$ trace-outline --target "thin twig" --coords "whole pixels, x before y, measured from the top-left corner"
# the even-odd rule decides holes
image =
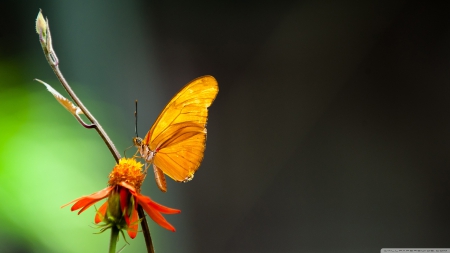
[[[59,69],[58,65],[54,66],[50,65],[62,85],[66,90],[73,100],[80,108],[93,125],[97,126],[95,127],[94,127],[107,146],[116,161],[116,163],[118,163],[121,157],[115,146],[109,137],[98,122],[85,106],[83,105],[81,101],[76,95],[71,88],[63,76],[60,70]]]
[[[59,69],[59,61],[53,48],[48,19],[43,23],[37,22],[36,29],[39,35],[39,39],[47,61],[58,79],[67,92],[71,97],[75,103],[82,111],[86,116],[92,124],[86,128],[95,128],[100,136],[103,140],[107,146],[117,163],[118,163],[121,157],[115,146],[107,134],[102,127],[95,118],[83,104],[72,89],[64,77],[62,73]],[[147,253],[154,253],[153,245],[150,233],[146,219],[146,217],[141,206],[138,204],[138,209],[139,217],[141,220],[141,224],[147,248]]]
[[[141,221],[141,225],[145,239],[147,250],[149,252],[154,253],[154,249],[153,244],[151,238],[150,231],[147,222],[143,223]],[[139,217],[144,217],[145,220],[145,214],[142,207],[139,204],[138,207],[138,211]],[[146,235],[148,235],[148,241]]]

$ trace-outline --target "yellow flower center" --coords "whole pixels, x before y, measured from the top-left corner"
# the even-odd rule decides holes
[[[145,178],[145,176],[142,171],[143,164],[137,161],[133,158],[122,158],[119,160],[119,164],[116,164],[109,176],[109,180],[108,184],[112,186],[116,185],[121,182],[125,182],[129,184],[135,188],[137,192],[140,192],[140,187],[142,183]]]

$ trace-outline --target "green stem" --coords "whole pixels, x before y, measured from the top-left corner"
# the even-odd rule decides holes
[[[119,230],[116,226],[112,226],[111,229],[111,235],[110,242],[109,253],[116,253],[116,246],[118,239],[119,234]]]

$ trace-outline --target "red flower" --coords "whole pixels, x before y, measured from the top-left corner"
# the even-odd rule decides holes
[[[147,196],[140,194],[140,186],[146,176],[142,173],[142,164],[132,159],[122,158],[110,174],[109,187],[108,187],[93,194],[76,199],[61,207],[64,207],[73,203],[71,211],[79,210],[78,215],[97,202],[107,197],[108,199],[97,211],[94,222],[97,224],[103,221],[104,225],[103,231],[113,226],[117,226],[120,230],[125,229],[129,233],[130,238],[134,239],[137,233],[139,220],[137,210],[137,204],[141,205],[151,219],[164,228],[174,232],[175,228],[163,217],[161,213],[166,214],[175,214],[180,213],[180,210],[169,208],[155,202]]]

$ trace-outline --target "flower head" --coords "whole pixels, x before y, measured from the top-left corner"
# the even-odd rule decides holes
[[[123,158],[119,160],[119,164],[116,165],[112,171],[109,176],[109,180],[108,185],[116,185],[124,182],[135,188],[140,193],[140,187],[145,178],[145,174],[143,174],[142,167],[142,163],[138,162],[134,159],[129,159]]]
[[[103,221],[104,223],[102,231],[115,226],[121,230],[126,230],[132,240],[137,235],[139,220],[137,210],[138,203],[156,223],[165,228],[174,232],[175,229],[161,214],[175,214],[180,213],[180,210],[169,208],[155,202],[147,196],[140,194],[140,187],[145,177],[142,171],[142,164],[131,158],[122,158],[109,175],[109,186],[104,189],[90,195],[76,199],[64,205],[63,207],[74,203],[70,211],[79,210],[78,215],[97,202],[108,197],[108,199],[97,211],[94,221],[97,224]]]

